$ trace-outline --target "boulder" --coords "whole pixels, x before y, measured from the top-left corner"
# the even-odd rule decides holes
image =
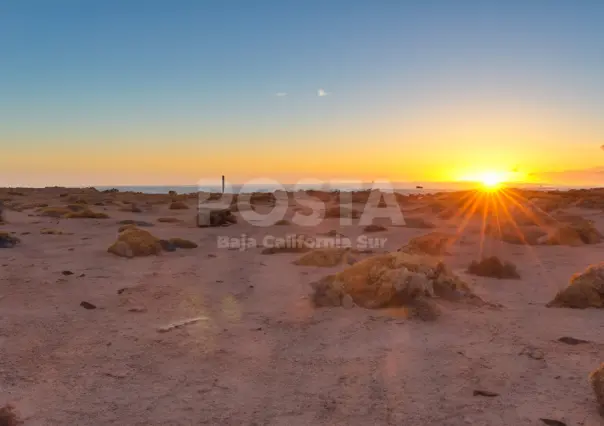
[[[228,226],[237,222],[237,220],[230,209],[226,208],[199,208],[197,218],[197,227],[209,227]]]
[[[197,248],[198,244],[189,240],[184,239],[180,238],[172,238],[168,240],[170,244],[177,248],[190,249]]]
[[[570,285],[557,293],[555,297],[547,306],[550,307],[563,307],[581,309],[593,307],[594,308],[604,308],[604,261],[598,264],[589,266],[584,272],[573,275],[570,280]]]

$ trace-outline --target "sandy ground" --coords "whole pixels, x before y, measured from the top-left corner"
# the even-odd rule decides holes
[[[0,249],[0,403],[13,402],[29,425],[539,425],[541,418],[556,419],[570,425],[603,426],[586,376],[604,360],[604,319],[602,311],[545,308],[556,292],[567,285],[570,275],[604,259],[604,244],[580,247],[527,247],[486,240],[485,250],[517,264],[522,280],[500,280],[464,275],[468,263],[480,256],[479,232],[467,232],[446,260],[484,299],[503,305],[502,309],[449,306],[436,322],[420,322],[360,308],[311,308],[309,283],[344,267],[330,268],[293,266],[296,254],[263,255],[258,248],[245,251],[217,249],[217,236],[248,234],[261,240],[265,235],[314,234],[338,228],[338,219],[330,219],[311,231],[291,225],[260,228],[243,223],[226,228],[195,228],[194,210],[172,211],[162,204],[142,213],[121,212],[113,206],[94,208],[110,214],[110,219],[56,219],[32,215],[32,211],[8,211],[1,230],[15,232],[23,242],[13,249]],[[156,225],[147,229],[160,238],[181,237],[196,241],[200,248],[135,259],[118,258],[105,250],[116,238],[119,219],[146,220]],[[387,237],[386,250],[393,251],[427,230],[394,227],[373,236]],[[168,323],[201,315],[205,320],[163,333],[157,331]],[[571,347],[556,340],[566,335],[592,342]],[[581,211],[604,232],[604,214]],[[350,238],[363,234],[360,227],[344,227],[339,230]],[[40,235],[41,228],[58,228],[72,235]],[[184,223],[157,223],[160,216],[183,217]],[[475,389],[496,392],[498,397],[473,396]],[[88,311],[79,305],[84,300],[98,307]],[[452,231],[449,224],[439,230]]]

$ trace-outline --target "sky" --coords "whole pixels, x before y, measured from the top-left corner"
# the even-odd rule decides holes
[[[230,182],[243,183],[252,178],[268,178],[291,184],[303,179],[336,180],[455,181],[495,174],[519,181],[604,185],[604,2],[600,0],[465,1],[245,0],[4,0],[0,2],[0,186],[161,185],[193,185],[200,180],[226,175]]]

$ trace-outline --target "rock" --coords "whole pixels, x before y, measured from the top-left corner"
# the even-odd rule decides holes
[[[500,395],[497,393],[485,390],[474,390],[473,393],[474,396],[494,397],[496,397]]]
[[[68,270],[65,270],[60,273],[65,276],[69,276],[74,274],[73,272]]]
[[[604,363],[602,363],[596,370],[591,373],[589,377],[589,381],[595,394],[597,403],[600,405],[600,410],[604,409]]]
[[[88,310],[92,310],[97,308],[95,305],[86,301],[82,301],[80,304],[80,306]]]
[[[276,222],[275,223],[276,226],[283,226],[292,224],[287,220],[283,219],[281,220],[279,220]]]
[[[343,263],[348,263],[350,256],[350,249],[332,248],[325,248],[323,249],[315,249],[308,252],[294,262],[294,264],[302,266],[331,267],[339,265]]]
[[[450,247],[456,239],[454,235],[438,232],[433,232],[417,237],[410,240],[408,244],[400,249],[399,250],[400,252],[404,252],[412,254],[426,254],[436,256],[447,255]]]
[[[374,232],[378,232],[387,231],[387,228],[381,225],[371,224],[372,225],[368,225],[364,228],[364,232],[372,233]]]
[[[174,217],[161,217],[157,219],[158,222],[165,223],[175,223],[182,222],[182,220]]]
[[[557,420],[545,418],[540,418],[540,421],[549,426],[568,426],[564,422]]]
[[[502,262],[497,256],[492,256],[481,260],[480,262],[474,261],[469,265],[467,272],[470,274],[479,276],[496,278],[501,279],[519,279],[520,277],[515,265],[509,262]]]
[[[543,360],[545,356],[542,350],[532,347],[528,347],[523,349],[520,353],[521,355],[525,355],[529,357],[530,358],[537,360]]]
[[[189,209],[189,206],[183,201],[174,201],[170,204],[169,209],[174,210],[180,210]]]
[[[564,336],[559,338],[558,341],[569,345],[575,345],[591,343],[590,341],[578,339],[571,337]]]
[[[546,307],[563,307],[581,309],[593,307],[594,308],[604,308],[604,262],[590,266],[583,272],[572,276],[568,287],[558,292],[552,301]]]
[[[124,257],[145,256],[160,254],[162,249],[159,239],[154,236],[147,231],[136,228],[131,228],[125,230],[119,234],[117,241],[113,245],[109,247],[108,252],[112,253],[118,256]]]
[[[196,243],[185,239],[179,238],[171,238],[169,241],[172,245],[178,248],[187,249],[191,249],[199,247]]]
[[[20,243],[20,239],[11,235],[7,232],[4,232],[0,231],[0,248],[12,248],[15,246]]]
[[[228,226],[237,222],[237,218],[233,214],[230,209],[218,208],[199,208],[197,218],[197,227],[209,227]]]
[[[0,408],[0,426],[16,426],[24,424],[17,414],[15,407],[11,404],[7,404]]]

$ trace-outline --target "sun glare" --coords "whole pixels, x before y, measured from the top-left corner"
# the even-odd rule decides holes
[[[507,179],[507,177],[505,173],[494,171],[485,171],[487,172],[478,173],[471,176],[467,176],[464,180],[466,180],[478,183],[481,185],[481,189],[489,192],[498,190]]]

